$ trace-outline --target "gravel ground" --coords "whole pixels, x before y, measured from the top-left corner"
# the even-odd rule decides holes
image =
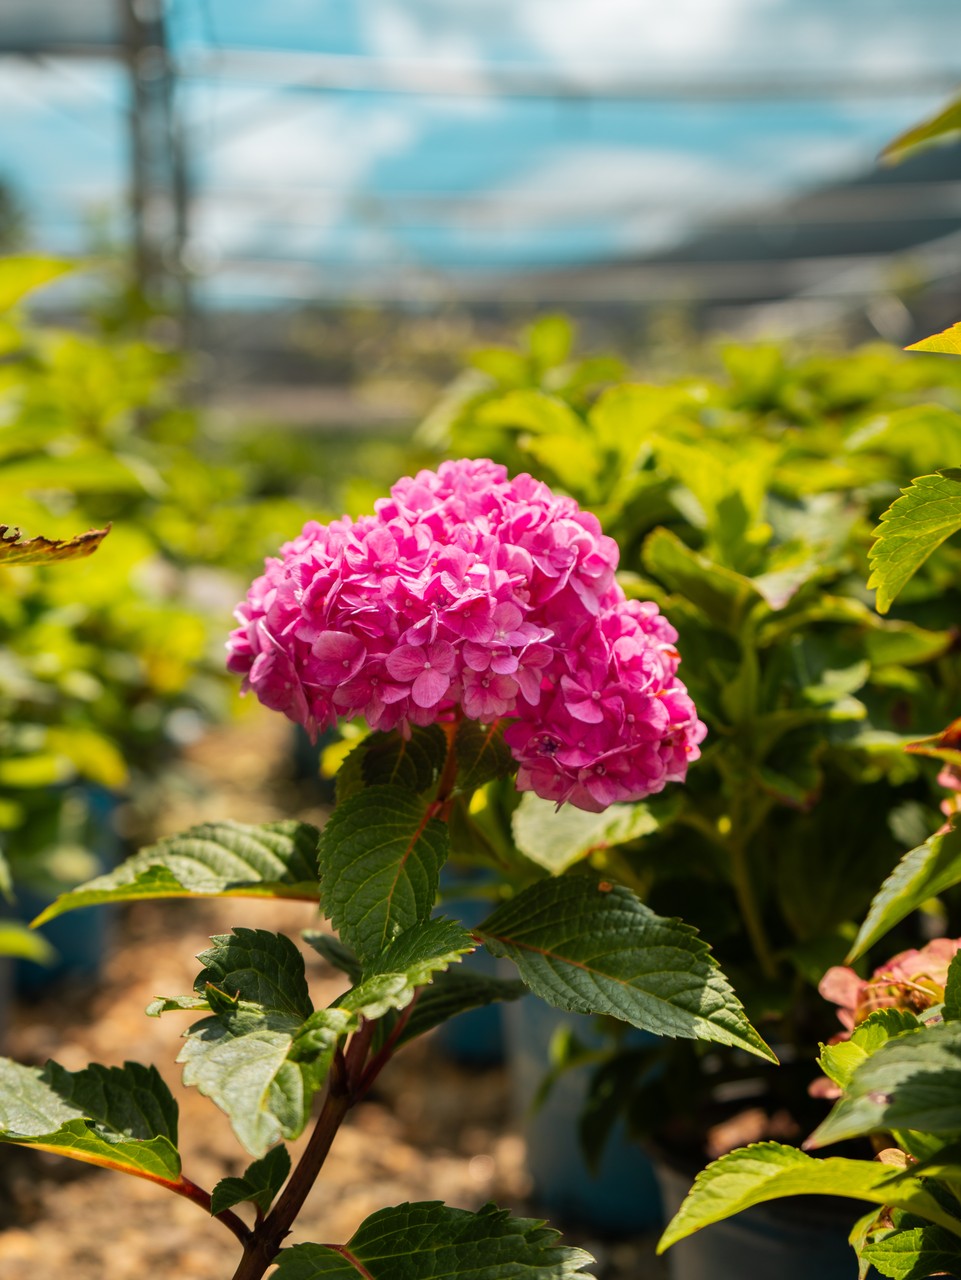
[[[437,1199],[472,1210],[491,1199],[522,1214],[532,1213],[522,1137],[513,1121],[505,1071],[466,1071],[443,1060],[428,1039],[409,1046],[384,1072],[371,1096],[351,1113],[290,1240],[346,1240],[369,1212],[405,1200]],[[226,1174],[240,1173],[247,1161],[222,1114],[194,1090],[182,1087],[175,1062],[179,1033],[196,1015],[173,1014],[147,1019],[142,1010],[153,996],[189,992],[198,968],[194,957],[211,935],[241,924],[287,932],[292,936],[317,924],[316,911],[302,903],[215,901],[135,904],[124,912],[102,982],[96,990],[61,991],[16,1012],[6,1051],[21,1061],[39,1063],[52,1056],[72,1071],[92,1060],[114,1065],[129,1058],[157,1066],[175,1093],[181,1110],[181,1145],[186,1175],[207,1189]],[[0,1272],[4,1280],[42,1280],[62,1274],[73,1280],[141,1280],[149,1276],[181,1280],[229,1280],[238,1257],[235,1238],[193,1205],[144,1181],[37,1152],[3,1146],[0,1151]],[[162,834],[212,816],[265,821],[296,810],[305,817],[304,800],[279,781],[278,763],[289,739],[280,717],[250,716],[240,725],[212,734],[189,753],[183,788],[167,797],[158,830]],[[610,1244],[570,1232],[567,1237],[598,1256],[597,1275],[607,1280],[657,1280],[663,1273],[650,1241]],[[315,1005],[331,1000],[344,981],[307,948],[305,952]],[[306,1138],[289,1145],[294,1160]]]

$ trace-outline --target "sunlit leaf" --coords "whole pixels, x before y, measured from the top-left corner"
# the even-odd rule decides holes
[[[535,883],[498,908],[476,929],[493,955],[512,959],[529,988],[555,1007],[579,1013],[606,1014],[653,1033],[673,1037],[703,1039],[736,1046],[774,1062],[776,1058],[746,1018],[742,1006],[696,930],[680,921],[659,917],[625,887],[581,875],[570,875]]]
[[[946,832],[934,834],[928,841],[905,854],[877,892],[848,957],[849,962],[857,959],[902,920],[926,901],[961,882],[961,826],[956,825]]]
[[[917,1130],[947,1137],[961,1135],[961,1023],[951,1022],[925,1027],[882,1045],[856,1069],[844,1095],[808,1140],[811,1146],[820,1146],[867,1134],[897,1130]]]
[[[614,804],[601,813],[591,813],[567,805],[558,811],[555,805],[527,791],[512,816],[512,829],[518,848],[530,859],[554,874],[559,874],[594,851],[625,843],[651,833],[657,829],[659,824],[649,807],[643,804]]]
[[[183,1066],[184,1084],[195,1086],[227,1115],[238,1139],[253,1156],[263,1156],[274,1142],[298,1137],[309,1120],[312,1098],[323,1085],[340,1037],[357,1023],[354,1015],[343,1009],[314,1010],[307,987],[303,957],[291,940],[282,934],[237,927],[231,934],[213,937],[214,946],[198,957],[206,966],[195,983],[196,996],[205,1001],[212,1015],[189,1027],[178,1061]],[[156,1001],[150,1013],[192,1006],[177,999]]]
[[[177,1149],[177,1105],[155,1068],[132,1063],[110,1068],[94,1064],[73,1074],[52,1061],[41,1070],[0,1058],[0,1141],[29,1146],[170,1185],[180,1181],[180,1159]]]
[[[961,1222],[945,1211],[917,1178],[897,1179],[890,1166],[877,1162],[834,1157],[825,1159],[811,1157],[793,1147],[767,1141],[733,1151],[710,1165],[699,1174],[689,1194],[659,1240],[659,1253],[695,1232],[760,1203],[795,1195],[834,1195],[877,1204],[903,1207],[961,1236]]]
[[[943,468],[937,474],[918,477],[883,514],[874,532],[875,541],[870,552],[871,574],[867,586],[877,589],[876,606],[880,613],[886,613],[904,586],[938,546],[961,528],[961,468]]]
[[[227,821],[200,825],[142,850],[114,870],[58,897],[33,923],[38,924],[72,909],[107,902],[199,896],[277,897],[316,901],[320,894],[317,878],[317,829],[293,820],[255,826]]]

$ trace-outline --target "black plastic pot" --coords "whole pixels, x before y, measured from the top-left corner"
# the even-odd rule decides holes
[[[638,1144],[629,1139],[623,1127],[616,1124],[606,1144],[599,1167],[594,1171],[586,1164],[579,1138],[579,1122],[587,1092],[591,1069],[588,1065],[571,1068],[560,1075],[539,1107],[532,1106],[548,1068],[550,1040],[561,1026],[570,1026],[581,1043],[587,1045],[599,1040],[595,1022],[589,1017],[559,1011],[531,995],[504,1007],[508,1060],[516,1106],[523,1124],[527,1147],[527,1166],[532,1179],[532,1200],[555,1223],[584,1227],[611,1239],[639,1234],[660,1227],[662,1216],[660,1192],[651,1160]]]
[[[754,1207],[703,1229],[672,1247],[666,1254],[671,1280],[744,1280],[748,1277],[775,1277],[779,1280],[858,1280],[858,1260],[847,1238],[852,1227],[865,1210],[852,1200],[817,1196],[787,1198]],[[654,1161],[668,1221],[677,1211],[692,1185],[697,1170],[679,1168],[661,1157]],[[867,1274],[873,1280],[880,1280],[873,1267]]]

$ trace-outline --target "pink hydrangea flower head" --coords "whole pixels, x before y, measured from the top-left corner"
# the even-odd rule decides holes
[[[683,778],[705,732],[677,672],[676,632],[651,603],[626,600],[614,577],[619,553],[594,516],[526,474],[510,479],[505,468],[487,460],[458,460],[398,481],[367,517],[309,524],[266,565],[236,613],[239,626],[230,636],[228,665],[261,700],[316,733],[342,716],[364,716],[373,729],[409,728],[460,715],[486,723],[504,720],[506,739],[519,765],[518,785],[553,800],[597,811],[616,801],[637,800]]]

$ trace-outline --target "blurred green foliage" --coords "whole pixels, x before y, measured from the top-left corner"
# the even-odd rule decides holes
[[[63,849],[79,849],[89,838],[91,824],[67,822],[80,782],[114,790],[153,781],[181,743],[228,706],[234,691],[223,675],[222,647],[234,600],[264,556],[301,524],[307,512],[294,500],[250,501],[247,473],[201,434],[199,416],[181,405],[180,357],[149,342],[30,323],[17,308],[23,297],[71,269],[70,264],[49,259],[12,257],[0,260],[0,520],[29,534],[66,538],[86,528],[114,526],[98,554],[69,567],[0,565],[0,848],[6,849],[21,880],[71,879]]]
[[[883,618],[865,587],[872,528],[911,477],[961,463],[961,366],[876,346],[837,355],[796,355],[777,345],[721,347],[717,376],[684,377],[662,384],[621,381],[614,365],[573,358],[571,326],[556,316],[533,325],[519,350],[483,350],[423,429],[456,456],[489,456],[567,492],[596,514],[621,547],[621,582],[629,595],[655,601],[680,633],[681,672],[710,731],[701,756],[673,804],[655,796],[639,831],[565,832],[570,819],[531,798],[491,795],[470,846],[519,874],[510,843],[542,866],[549,865],[530,841],[590,858],[599,869],[636,887],[656,910],[699,926],[758,1026],[775,1043],[787,1044],[807,1074],[814,1045],[836,1029],[813,987],[829,965],[840,962],[877,886],[905,850],[939,826],[934,770],[903,747],[956,717],[961,695],[958,619],[961,614],[961,549],[950,539],[933,553]],[[661,1075],[659,1088],[674,1095],[659,1114],[693,1120],[707,1079],[691,1066],[698,1051],[671,1049],[689,1059]],[[796,1113],[807,1087],[789,1066],[771,1082]],[[651,1115],[647,1094],[637,1115]],[[629,1089],[616,1104],[631,1107]]]

